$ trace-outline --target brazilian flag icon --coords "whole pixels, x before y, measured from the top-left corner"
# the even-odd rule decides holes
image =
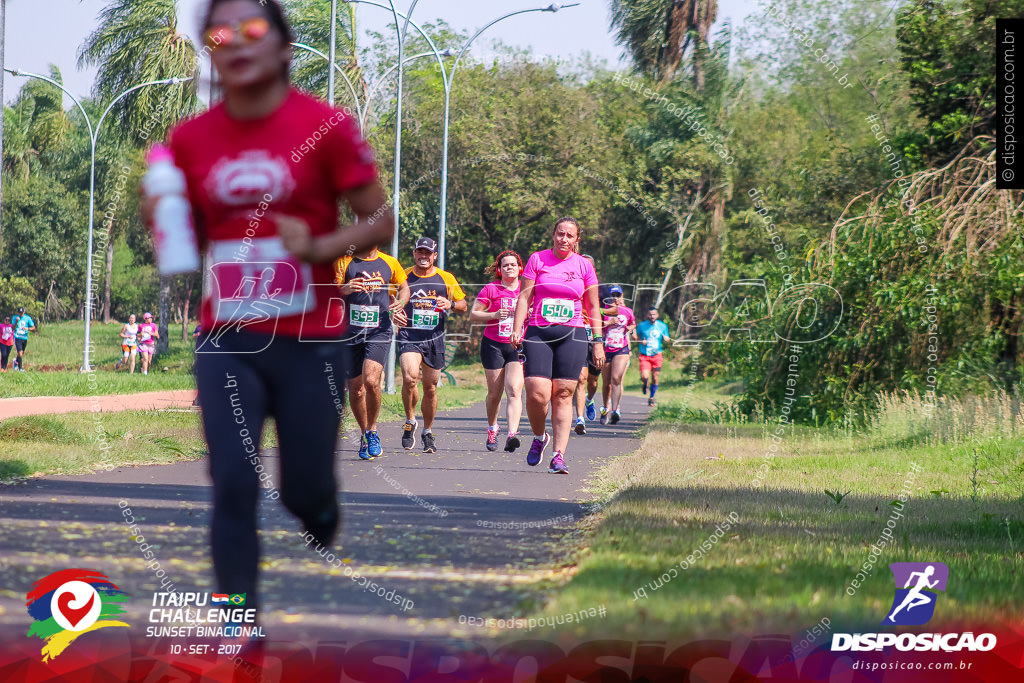
[[[246,601],[246,594],[231,594],[229,600],[231,604],[239,606],[244,605]]]

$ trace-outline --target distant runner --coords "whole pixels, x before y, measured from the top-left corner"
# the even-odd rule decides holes
[[[134,314],[130,314],[127,322],[123,325],[119,335],[122,339],[122,346],[123,356],[119,359],[115,365],[115,370],[119,368],[127,362],[129,365],[129,373],[133,375],[135,368],[138,349],[138,341],[139,325]]]
[[[622,288],[616,284],[609,288],[609,294],[614,298],[616,314],[606,314],[604,320],[606,364],[603,369],[603,401],[602,416],[610,412],[609,424],[615,425],[620,419],[620,407],[623,381],[630,357],[630,342],[636,323],[633,311],[625,305]]]
[[[2,324],[0,324],[0,372],[6,372],[10,352],[14,344],[14,330],[10,316],[6,316]]]
[[[572,427],[577,435],[586,435],[586,421],[592,421],[597,418],[596,405],[594,401],[602,371],[595,365],[593,351],[595,344],[601,342],[594,342],[589,318],[584,311],[585,330],[587,334],[588,342],[588,350],[586,363],[581,373],[574,396],[574,405],[576,417]],[[608,293],[608,285],[599,284],[598,289],[600,306],[604,306],[613,302]],[[614,305],[608,308],[601,308],[602,315],[612,315],[618,310]],[[595,260],[592,256],[584,254],[584,258],[595,264]]]
[[[382,455],[382,447],[376,428],[382,401],[381,378],[392,339],[392,321],[404,326],[406,318],[403,308],[410,298],[406,274],[398,260],[381,252],[374,246],[358,255],[341,257],[335,264],[335,278],[345,298],[349,327],[344,339],[349,351],[347,370],[351,409],[360,429],[359,458],[365,460]]]
[[[24,353],[27,347],[28,335],[29,331],[36,331],[35,321],[25,312],[24,307],[19,307],[18,314],[12,319],[12,323],[14,330],[14,343],[16,351],[16,358],[14,362],[14,369],[19,371],[24,372]]]
[[[397,335],[403,379],[402,396],[406,417],[402,438],[402,447],[410,451],[415,445],[416,417],[416,405],[418,401],[418,384],[422,377],[423,393],[421,408],[424,422],[422,435],[424,452],[433,454],[437,450],[432,428],[437,409],[437,386],[441,371],[445,366],[445,322],[450,311],[465,312],[468,308],[464,291],[451,273],[436,268],[437,244],[432,238],[422,237],[416,242],[413,254],[415,265],[406,271],[411,297],[406,309],[408,324],[399,330]]]
[[[155,353],[155,342],[160,336],[157,324],[153,322],[153,314],[146,311],[143,315],[143,323],[139,326],[138,339],[139,352],[142,360],[142,374],[147,376]]]
[[[520,290],[519,278],[523,269],[521,258],[515,251],[507,250],[499,254],[494,264],[494,271],[499,279],[488,284],[481,290],[470,314],[471,323],[486,324],[481,342],[480,353],[488,388],[485,403],[487,424],[486,448],[490,451],[497,451],[498,413],[503,391],[507,397],[506,416],[508,432],[504,448],[505,452],[514,452],[520,445],[518,431],[522,413],[522,391],[524,383],[523,369],[519,351],[509,343],[511,337],[515,306]]]
[[[642,383],[642,392],[649,395],[648,406],[655,406],[655,396],[658,386],[658,381],[663,361],[662,352],[662,340],[670,340],[668,328],[666,324],[658,319],[658,308],[652,308],[648,310],[647,319],[637,325],[636,332],[639,338],[639,364]]]

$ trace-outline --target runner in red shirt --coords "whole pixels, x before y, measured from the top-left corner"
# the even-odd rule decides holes
[[[346,328],[338,288],[334,281],[333,260],[391,239],[393,224],[370,149],[347,114],[289,87],[288,75],[293,35],[276,0],[211,0],[204,24],[204,38],[223,89],[223,100],[205,113],[179,125],[169,136],[175,162],[186,175],[198,241],[206,255],[201,323],[204,331],[197,348],[195,369],[214,491],[211,542],[218,592],[246,594],[246,607],[257,606],[257,507],[260,497],[280,500],[302,522],[308,547],[314,540],[325,556],[340,524],[334,456],[345,377],[345,353],[340,340]],[[279,472],[260,460],[259,450],[265,417],[274,417],[279,447]],[[339,229],[339,204],[343,199],[351,208],[358,221]],[[149,199],[144,208],[151,220],[154,202]]]

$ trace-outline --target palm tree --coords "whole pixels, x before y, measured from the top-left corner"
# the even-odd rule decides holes
[[[31,79],[25,82],[12,106],[6,109],[4,120],[5,144],[3,151],[3,167],[11,172],[14,177],[27,180],[41,153],[48,150],[57,150],[66,140],[71,127],[70,117],[63,109],[63,93],[59,88],[43,80]],[[50,64],[48,76],[62,84],[62,74],[56,66]]]
[[[99,26],[86,40],[79,52],[78,66],[99,64],[94,91],[101,101],[110,101],[138,83],[174,77],[193,77],[186,84],[141,89],[119,100],[112,113],[119,125],[120,136],[123,140],[139,144],[163,138],[168,127],[196,110],[198,105],[197,89],[199,64],[195,45],[185,36],[178,32],[177,0],[113,0],[99,14]],[[168,327],[170,315],[170,279],[162,276],[161,280],[158,310],[161,330],[158,351],[166,351],[169,341]]]
[[[177,0],[113,0],[99,14],[99,25],[79,50],[78,66],[99,65],[94,91],[99,100],[108,102],[126,90],[142,82],[167,78],[196,76],[198,71],[196,46],[185,36],[177,31]],[[140,144],[153,139],[161,139],[168,127],[198,109],[197,77],[182,85],[140,89],[121,100],[112,112],[118,122],[121,136]]]
[[[627,47],[638,69],[642,72],[663,83],[672,80],[678,72],[688,48],[693,47],[693,70],[694,88],[698,94],[703,92],[705,84],[705,59],[708,48],[708,33],[717,16],[717,0],[611,0],[611,27],[617,31],[617,42]]]
[[[329,54],[330,28],[330,2],[323,0],[286,0],[284,4],[288,12],[298,42],[314,47],[325,54]],[[360,100],[365,100],[367,87],[359,61],[356,43],[356,28],[355,3],[338,2],[337,27],[336,61],[356,87],[356,93]],[[293,81],[307,91],[317,93],[326,98],[328,68],[324,59],[301,48],[294,53],[292,73]],[[335,93],[336,100],[343,104],[350,104],[351,96],[339,78]]]

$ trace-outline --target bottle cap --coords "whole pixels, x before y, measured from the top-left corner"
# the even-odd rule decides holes
[[[173,163],[173,155],[170,149],[161,144],[155,144],[148,153],[146,158],[148,164],[169,161]]]

